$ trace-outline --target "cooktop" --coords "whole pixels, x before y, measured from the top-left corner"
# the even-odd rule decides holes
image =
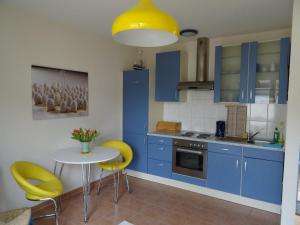
[[[206,139],[212,136],[212,134],[206,133],[198,132],[186,131],[188,132],[184,132],[180,134],[180,136],[185,137],[190,137],[202,139]]]

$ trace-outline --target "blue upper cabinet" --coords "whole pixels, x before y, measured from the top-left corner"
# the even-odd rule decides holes
[[[179,93],[177,89],[177,86],[180,80],[181,67],[180,65],[181,59],[181,55],[180,51],[173,51],[171,52],[167,52],[157,53],[156,58],[156,76],[155,99],[156,101],[169,102],[179,102]]]
[[[249,62],[250,44],[248,43],[243,43],[241,48],[242,50],[241,54],[242,54],[241,58],[241,62],[240,85],[240,95],[239,102],[243,103],[247,103],[248,101],[248,86],[249,68]]]
[[[140,134],[147,133],[148,129],[148,119],[149,85],[149,70],[134,70],[132,71],[125,71],[123,78],[123,132],[128,132]]]
[[[280,53],[281,51],[280,58],[279,78],[279,87],[278,100],[278,104],[285,104],[287,103],[288,95],[288,88],[289,72],[290,52],[290,38],[282,38],[280,42]]]
[[[272,103],[284,104],[287,102],[288,86],[289,57],[290,53],[290,42],[289,38],[284,38],[280,40],[264,42],[253,42],[243,43],[240,47],[240,55],[238,52],[238,46],[230,46],[224,47],[220,46],[216,47],[215,62],[215,102],[230,102],[253,103],[263,103],[267,104]]]
[[[222,70],[221,66],[222,60],[222,48],[221,46],[217,46],[215,49],[215,69],[214,86],[214,102],[217,103],[221,102],[221,90]]]
[[[245,88],[247,91],[247,101],[244,103],[255,103],[256,83],[257,64],[257,42],[252,42],[250,43],[249,44],[249,48],[248,73],[247,82],[244,83],[248,83],[247,84]]]

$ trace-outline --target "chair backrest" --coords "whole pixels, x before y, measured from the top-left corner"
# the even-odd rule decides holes
[[[17,161],[10,166],[11,173],[17,183],[20,187],[22,189],[27,193],[37,194],[38,193],[43,194],[47,194],[46,190],[45,192],[41,190],[34,185],[29,182],[29,180],[38,180],[43,182],[55,179],[55,177],[52,173],[40,166],[36,164],[30,162],[22,161]]]
[[[133,157],[133,153],[131,147],[126,143],[122,141],[118,140],[110,140],[112,141],[107,141],[101,144],[101,146],[105,147],[114,148],[120,151],[120,153],[123,157],[124,159],[124,163],[128,164],[127,165],[131,162]]]

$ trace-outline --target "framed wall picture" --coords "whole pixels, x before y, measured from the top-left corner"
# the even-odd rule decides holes
[[[45,67],[32,65],[31,69],[32,81],[32,104],[33,120],[41,120],[62,118],[75,117],[88,116],[89,101],[88,98],[88,73],[86,72],[73,71],[69,70]]]

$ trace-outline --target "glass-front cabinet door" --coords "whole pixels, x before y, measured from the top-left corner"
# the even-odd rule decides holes
[[[240,96],[240,83],[241,61],[241,45],[237,45],[233,46],[220,46],[216,47],[215,54],[216,63],[215,66],[215,102],[239,102]]]
[[[285,38],[276,41],[262,42],[256,44],[256,49],[253,49],[254,52],[256,50],[256,71],[255,82],[250,89],[255,97],[255,103],[270,103],[285,104],[287,100],[288,79],[290,43],[289,38]],[[253,88],[255,83],[255,89]]]
[[[255,89],[250,88],[250,95],[254,96],[249,99],[255,98],[254,103],[274,103],[278,102],[280,75],[279,77],[280,69],[280,40],[277,41],[273,41],[267,42],[257,43],[256,50],[256,59],[257,63],[256,66],[256,70]]]
[[[279,86],[279,78],[280,56],[280,41],[273,41],[271,42],[257,43],[257,57],[256,80],[255,99],[255,103],[275,103],[278,96]]]
[[[283,38],[279,40],[263,42],[248,42],[233,46],[217,46],[215,50],[215,80],[214,101],[217,102],[263,103],[266,104],[274,103],[281,104],[286,104],[288,95],[288,81],[289,67],[290,45],[290,38]]]

